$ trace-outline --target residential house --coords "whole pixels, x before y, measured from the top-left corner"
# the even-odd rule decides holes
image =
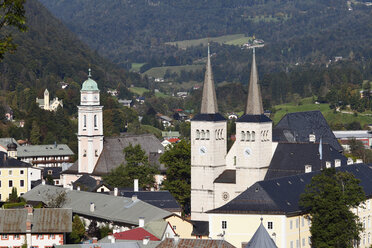
[[[16,188],[19,195],[22,195],[31,189],[31,182],[41,179],[41,169],[35,168],[30,164],[23,162],[11,157],[9,157],[7,153],[1,152],[0,153],[0,201],[6,201],[9,197],[12,191],[12,188]]]
[[[38,201],[46,203],[50,201],[50,196],[56,196],[64,192],[66,193],[66,201],[63,207],[66,208],[71,208],[73,213],[79,215],[84,222],[86,227],[88,227],[92,220],[97,221],[98,225],[101,226],[109,225],[114,231],[114,233],[124,231],[139,226],[140,218],[144,218],[145,224],[152,221],[161,220],[173,214],[172,213],[156,207],[140,200],[135,196],[131,198],[115,196],[105,194],[82,191],[72,190],[54,186],[46,185],[39,185],[22,196],[28,201]]]
[[[247,243],[253,236],[261,221],[278,248],[293,247],[311,247],[310,238],[310,221],[306,218],[307,212],[300,208],[299,203],[300,196],[304,191],[306,185],[309,184],[313,176],[319,174],[319,171],[313,171],[307,173],[261,181],[255,183],[238,196],[226,204],[218,208],[208,211],[210,237],[216,238],[223,234],[224,239],[237,247],[241,247]],[[361,164],[354,164],[337,167],[335,170],[352,173],[357,179],[362,180],[360,184],[363,188],[367,198],[366,202],[362,204],[366,208],[361,207],[354,211],[364,223],[365,228],[361,234],[361,243],[359,247],[369,247],[372,243],[371,235],[372,231],[371,221],[372,215],[371,205],[372,199],[372,170],[369,165]]]
[[[119,99],[118,102],[124,106],[129,108],[133,106],[133,100],[129,100],[123,99],[125,100]]]
[[[60,174],[62,171],[62,167],[44,167],[43,170],[43,179],[46,180],[52,180],[54,185],[58,186],[62,185],[61,178],[60,179]]]
[[[179,131],[162,131],[162,136],[164,139],[179,138],[180,136],[180,135]]]
[[[35,145],[17,146],[17,158],[24,162],[29,163],[37,167],[62,167],[62,164],[67,163],[72,163],[72,157],[74,154],[70,148],[65,144],[59,144],[55,143],[50,145]]]
[[[157,114],[156,117],[159,121],[160,120],[163,126],[164,127],[168,127],[172,126],[173,119],[167,116],[159,114]]]
[[[72,230],[72,213],[71,209],[42,208],[34,209],[28,205],[25,209],[0,209],[0,247],[18,248],[27,243],[27,248],[35,247],[42,248],[47,248],[52,247],[57,244],[59,245],[63,245],[65,241],[65,237],[66,233],[70,233]]]
[[[349,130],[345,131],[333,131],[333,132],[335,136],[341,144],[345,151],[350,151],[350,144],[349,146],[350,141],[354,139],[357,140],[361,141],[366,149],[371,149],[372,145],[372,132],[367,130]]]

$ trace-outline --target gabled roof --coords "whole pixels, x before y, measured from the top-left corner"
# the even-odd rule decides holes
[[[81,187],[79,188],[84,191],[88,191],[90,192],[94,190],[100,182],[96,180],[96,179],[92,177],[87,174],[84,174],[78,179],[74,182],[72,183],[73,185],[73,189],[77,189],[77,187]]]
[[[74,155],[74,154],[70,148],[65,144],[51,144],[49,145],[36,145],[18,146],[17,151],[17,157],[20,158],[30,157],[49,156],[70,156]]]
[[[33,215],[30,219],[31,223],[31,233],[58,233],[71,232],[72,222],[72,213],[71,209],[43,208],[39,208],[37,209],[33,209]],[[28,215],[27,209],[0,209],[0,233],[26,233],[26,223]]]
[[[160,240],[162,240],[167,229],[168,225],[170,225],[167,221],[163,220],[158,220],[156,221],[152,221],[150,222],[145,224],[144,229],[152,234]]]
[[[226,183],[235,184],[236,182],[236,170],[234,170],[228,169],[230,170],[224,170],[214,181],[214,183]]]
[[[208,46],[208,52],[205,76],[203,87],[202,100],[201,105],[201,109],[200,113],[203,114],[214,114],[218,113],[218,109],[217,100],[213,76],[211,63],[210,54],[209,43]]]
[[[257,182],[250,187],[235,198],[223,206],[207,212],[219,214],[223,213],[236,214],[268,214],[291,215],[295,215],[303,213],[298,204],[300,196],[304,191],[306,185],[310,183],[312,177],[320,173],[319,171],[308,173],[285,177],[262,181]],[[360,186],[361,185],[367,197],[372,197],[372,170],[369,165],[361,164],[353,164],[335,168],[339,171],[352,173],[357,179],[361,180]]]
[[[124,148],[131,144],[134,146],[139,144],[149,158],[150,164],[155,164],[159,165],[159,159],[164,151],[164,147],[158,139],[152,134],[143,134],[139,135],[125,135],[117,137],[105,137],[103,144],[103,150],[98,160],[92,175],[102,175],[107,174],[117,167],[121,164],[125,164],[125,156],[123,152]],[[69,169],[62,172],[65,174],[73,174],[78,173],[78,165],[77,160]],[[165,169],[161,167],[160,170]]]
[[[204,114],[200,113],[202,114],[196,114],[192,119],[192,121],[211,121],[215,122],[222,121],[226,121],[226,118],[220,114],[219,113],[213,114]]]
[[[172,215],[172,213],[156,207],[140,200],[134,200],[124,197],[118,197],[104,194],[81,191],[71,190],[54,186],[46,185],[39,185],[23,195],[26,200],[41,201],[46,203],[50,201],[50,197],[60,194],[62,192],[66,192],[66,202],[63,207],[72,209],[73,213],[76,214],[118,223],[133,225],[138,225],[139,217],[144,217],[146,222],[162,219],[168,216]],[[95,207],[93,212],[90,211],[90,204],[93,203]]]
[[[261,223],[260,225],[251,239],[245,247],[246,248],[277,248],[277,247],[275,243],[271,238],[261,221]]]
[[[136,228],[129,230],[113,234],[115,238],[115,239],[128,240],[142,240],[146,237],[153,241],[157,241],[161,240],[143,228],[139,227],[140,228]]]
[[[330,161],[331,167],[335,167],[335,160],[340,160],[341,165],[347,165],[347,158],[332,147],[328,144],[322,144],[322,161],[320,160],[319,149],[319,143],[279,143],[272,158],[271,162],[265,177],[265,180],[281,177],[294,175],[304,173],[305,171],[305,165],[312,165],[312,171],[318,171],[322,168],[326,168],[326,163]]]
[[[7,156],[7,153],[3,152],[0,152],[0,168],[23,168],[32,167],[32,165],[28,163],[24,162],[21,161]]]
[[[179,204],[173,196],[169,191],[132,191],[120,190],[120,194],[125,197],[131,198],[134,195],[136,195],[138,199],[139,199],[147,203],[162,209],[173,212],[181,212],[181,208]]]
[[[321,137],[323,143],[327,143],[334,147],[338,152],[343,150],[322,114],[320,111],[307,111],[305,112],[299,112],[286,114],[273,129],[273,141],[282,142],[309,142],[309,134],[315,134],[316,142],[319,142]]]
[[[179,239],[177,242],[173,239],[167,238],[156,247],[159,248],[208,248],[236,248],[228,242],[224,240],[203,239]]]

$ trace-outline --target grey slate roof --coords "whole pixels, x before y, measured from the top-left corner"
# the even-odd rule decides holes
[[[320,111],[308,111],[304,112],[299,112],[286,114],[273,129],[273,141],[282,142],[309,142],[309,135],[314,133],[316,137],[316,142],[320,142],[320,137],[322,137],[322,142],[327,143],[334,147],[336,150],[341,152],[343,150],[322,114]]]
[[[222,213],[245,214],[271,214],[296,215],[302,212],[302,210],[298,204],[300,196],[304,191],[306,185],[310,183],[312,177],[320,172],[314,172],[279,178],[257,182],[228,203],[216,209],[208,211],[210,213]],[[342,171],[352,173],[357,179],[361,180],[360,186],[361,185],[367,197],[372,197],[372,172],[371,165],[361,164],[353,164],[335,168],[338,171]]]
[[[73,185],[73,189],[77,189],[78,185],[79,186],[81,190],[86,191],[92,192],[97,186],[97,181],[96,179],[92,177],[87,174],[84,174],[78,179],[74,182],[72,183]],[[99,182],[98,183],[99,185]]]
[[[13,138],[0,138],[0,146],[3,147],[6,151],[7,149],[7,145],[11,143],[15,143],[18,147],[19,145],[15,139]]]
[[[214,183],[226,183],[235,184],[236,182],[236,170],[233,170],[229,169],[231,170],[226,170],[221,173],[214,181]]]
[[[169,212],[153,206],[140,200],[131,201],[132,199],[124,197],[117,197],[104,194],[81,191],[71,190],[49,185],[38,185],[38,186],[24,194],[23,197],[27,200],[47,202],[50,200],[49,196],[57,195],[63,191],[65,191],[67,195],[67,201],[63,207],[67,208],[71,208],[73,213],[76,214],[118,223],[134,225],[138,225],[139,217],[144,217],[146,222],[162,219],[173,214]],[[95,203],[95,209],[92,213],[90,210],[90,204]]]
[[[102,175],[106,174],[110,172],[121,164],[125,162],[125,157],[123,152],[124,148],[131,144],[134,146],[139,144],[149,158],[150,164],[154,164],[159,165],[159,159],[164,151],[164,147],[158,139],[152,134],[143,134],[139,135],[126,135],[115,137],[104,137],[103,150],[98,160],[95,168],[92,174],[95,175]],[[62,172],[67,174],[72,173],[74,174],[78,172],[78,162],[76,161],[69,169]],[[164,170],[166,168],[160,167],[160,170]]]
[[[71,232],[72,224],[72,209],[40,208],[38,209],[33,209],[33,215],[31,219],[31,233],[58,233]],[[26,222],[28,215],[27,209],[0,209],[0,233],[26,233]]]
[[[160,241],[149,241],[148,245],[143,245],[143,241],[137,241],[119,240],[115,240],[115,243],[111,243],[111,239],[110,241],[107,237],[98,242],[97,244],[80,244],[60,245],[56,245],[55,248],[89,248],[96,247],[93,245],[95,245],[100,248],[153,248],[157,247],[160,243]]]
[[[251,239],[245,247],[246,248],[277,248],[277,247],[275,243],[271,238],[261,221],[261,223],[260,225]]]
[[[326,163],[327,161],[331,162],[331,167],[335,167],[335,160],[339,159],[342,165],[347,165],[347,158],[332,147],[328,144],[322,144],[322,161],[320,161],[319,148],[319,143],[279,143],[272,158],[271,162],[265,177],[265,180],[281,177],[293,175],[300,174],[305,172],[305,165],[312,165],[312,171],[317,171],[322,168],[326,168]]]
[[[11,168],[32,167],[32,165],[28,163],[24,162],[21,161],[10,157],[7,157],[7,153],[3,152],[0,152],[0,167],[3,168]]]
[[[173,212],[181,212],[181,208],[179,204],[173,196],[169,191],[136,191],[138,192],[132,191],[119,191],[122,196],[131,198],[134,194],[135,195],[141,200],[152,205],[165,210]]]
[[[179,239],[177,243],[175,243],[174,239],[173,239],[168,238],[163,241],[160,244],[157,248],[234,248],[236,247],[232,245],[226,241],[221,239],[222,240],[204,239]]]
[[[270,118],[263,114],[259,115],[257,115],[245,114],[236,120],[236,122],[253,122],[257,123],[268,122],[272,122],[272,120]]]
[[[217,113],[215,114],[196,114],[192,119],[192,121],[212,121],[216,122],[221,121],[226,121],[226,118],[221,115],[222,114]]]
[[[45,178],[49,175],[50,176],[54,179],[59,179],[60,177],[60,173],[62,172],[62,168],[60,167],[44,167],[43,170],[43,178]],[[52,174],[48,174],[50,173],[50,170]]]
[[[199,221],[191,220],[192,224],[193,224],[193,228],[192,235],[197,236],[209,236],[209,222],[207,221]]]
[[[201,109],[200,113],[203,114],[213,114],[218,113],[218,108],[216,94],[213,77],[211,62],[210,55],[209,44],[208,46],[208,54],[206,67],[205,76],[203,87],[202,100],[201,105]]]
[[[17,149],[17,157],[20,158],[32,157],[49,156],[70,156],[74,155],[74,154],[70,148],[65,144],[52,144],[50,145],[35,145],[19,146]]]
[[[258,83],[258,75],[255,56],[255,51],[253,48],[253,54],[251,70],[250,78],[249,89],[246,107],[245,112],[245,114],[250,115],[261,115],[264,113],[263,109],[261,93]]]

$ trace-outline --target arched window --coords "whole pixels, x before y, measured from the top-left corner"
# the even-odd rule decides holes
[[[265,141],[264,140],[264,131],[261,131],[260,134],[261,142]]]
[[[206,140],[209,140],[210,138],[210,131],[208,130],[206,130]]]
[[[220,134],[221,140],[224,140],[223,129],[221,129]]]
[[[201,140],[204,140],[205,138],[205,131],[203,130],[201,130]]]
[[[268,136],[269,130],[266,130],[265,135],[265,140],[268,141],[269,140]]]
[[[246,141],[251,141],[251,135],[249,131],[247,131],[247,134]]]
[[[196,140],[199,140],[200,138],[200,132],[197,128],[196,133]]]
[[[255,131],[252,131],[251,140],[252,141],[254,142],[255,140]]]
[[[215,130],[215,139],[218,140],[218,130]]]
[[[84,125],[85,128],[86,126],[86,121],[87,123],[86,116],[85,114],[83,118],[84,120],[83,119]]]
[[[234,156],[234,167],[236,164],[236,156]]]
[[[244,141],[245,139],[245,132],[243,131],[241,131],[241,141]]]
[[[94,115],[94,126],[96,129],[97,125],[97,115]]]

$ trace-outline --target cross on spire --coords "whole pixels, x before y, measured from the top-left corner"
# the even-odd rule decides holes
[[[91,78],[91,68],[89,68],[88,71],[88,78]]]

